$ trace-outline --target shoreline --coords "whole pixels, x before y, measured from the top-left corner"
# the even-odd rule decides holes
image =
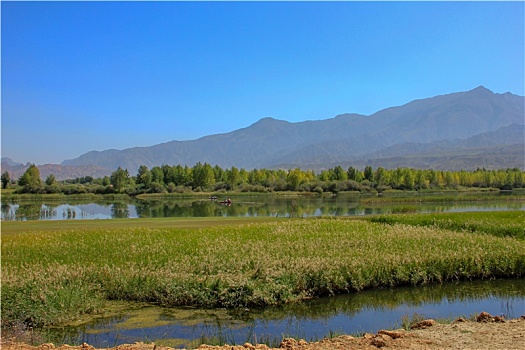
[[[425,320],[412,324],[410,330],[399,329],[395,330],[380,330],[376,334],[366,333],[359,337],[344,335],[315,342],[307,342],[301,339],[284,338],[278,348],[271,348],[264,344],[222,345],[224,346],[200,345],[194,349],[223,350],[259,349],[264,350],[281,349],[300,350],[343,349],[356,349],[354,350],[383,348],[390,349],[482,349],[523,349],[525,345],[525,314],[519,318],[506,320],[502,317],[491,315],[483,311],[476,318],[476,322],[459,318],[448,324],[438,323],[431,319]],[[173,350],[174,348],[157,345],[153,343],[138,342],[133,344],[124,344],[109,348],[96,348],[86,343],[76,346],[70,346],[65,344],[57,346],[51,343],[45,343],[34,346],[28,344],[15,338],[2,339],[1,347],[6,350],[49,350],[53,349],[66,350]]]

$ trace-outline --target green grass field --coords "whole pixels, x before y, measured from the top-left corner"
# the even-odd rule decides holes
[[[489,213],[419,214],[383,216],[365,218],[277,219],[273,218],[145,219],[118,220],[2,222],[2,325],[21,324],[42,327],[64,324],[102,311],[107,301],[113,300],[154,302],[166,306],[189,305],[204,307],[234,307],[261,306],[294,302],[318,296],[402,285],[421,285],[452,280],[525,276],[525,240],[522,236],[525,225],[524,212],[495,212]]]
[[[525,212],[507,211],[500,212],[481,212],[436,214],[398,215],[383,215],[366,218],[372,222],[376,222],[388,224],[405,224],[413,226],[442,228],[462,232],[468,232],[486,234],[502,237],[512,237],[525,240]]]

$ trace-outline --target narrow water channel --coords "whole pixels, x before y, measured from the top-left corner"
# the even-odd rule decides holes
[[[311,300],[306,302],[278,307],[228,310],[224,309],[164,308],[153,305],[130,304],[127,310],[116,316],[97,320],[81,326],[54,330],[54,343],[78,344],[84,342],[99,347],[109,347],[141,341],[155,342],[156,344],[178,348],[194,348],[203,340],[210,343],[214,340],[234,344],[242,344],[246,342],[278,344],[283,337],[298,337],[311,341],[342,334],[361,334],[365,332],[376,332],[381,329],[400,328],[406,318],[419,317],[454,320],[459,317],[470,317],[484,311],[494,315],[503,315],[508,318],[516,318],[525,315],[525,279],[458,282],[420,287],[401,287],[393,289],[372,290]]]

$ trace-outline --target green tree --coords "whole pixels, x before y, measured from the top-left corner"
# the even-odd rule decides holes
[[[3,189],[7,188],[11,180],[10,175],[8,171],[5,171],[1,176],[2,187]]]
[[[393,171],[391,175],[391,179],[390,186],[397,189],[401,189],[401,188],[403,184],[403,179],[404,171],[402,168],[398,167],[397,169]]]
[[[303,172],[298,168],[293,169],[295,170],[290,170],[288,173],[286,181],[289,189],[293,191],[297,190],[300,184],[302,184],[305,180],[305,178]]]
[[[19,185],[23,187],[23,192],[36,192],[42,188],[42,181],[40,177],[40,173],[38,169],[35,164],[31,164],[24,174],[20,177],[19,181]]]
[[[323,170],[319,173],[318,178],[318,180],[322,181],[320,182],[325,182],[329,181],[331,176],[331,172],[327,170]]]
[[[373,170],[371,166],[366,166],[363,173],[365,181],[366,180],[373,181],[374,174]]]
[[[164,182],[164,173],[160,166],[155,166],[151,169],[152,177],[152,182],[155,182],[163,184]]]
[[[56,179],[54,175],[55,174],[51,174],[46,178],[45,183],[46,185],[51,186],[55,184],[56,184]]]
[[[357,171],[355,175],[355,181],[360,182],[364,180],[364,177],[363,172],[362,172],[358,170]]]
[[[456,181],[455,177],[453,172],[449,171],[446,171],[444,174],[444,179],[446,188],[447,187],[456,187],[459,181]]]
[[[239,171],[234,165],[230,168],[232,169],[226,170],[226,181],[230,189],[235,189],[233,188],[239,184],[240,184],[241,180],[240,173],[239,175]]]
[[[177,186],[184,186],[188,185],[191,181],[192,172],[190,168],[187,166],[183,167],[180,165],[178,165],[174,167],[174,175],[175,175],[173,183]]]
[[[330,180],[339,181],[344,181],[348,179],[348,176],[347,172],[345,172],[341,166],[336,166],[332,171]]]
[[[116,171],[111,174],[110,178],[110,182],[113,187],[117,192],[121,192],[123,188],[127,187],[126,186],[129,182],[129,173],[127,169],[123,170],[120,166]]]
[[[426,171],[426,178],[428,179],[430,187],[438,187],[439,185],[439,177],[438,172],[432,169],[430,169]]]
[[[207,163],[202,164],[199,162],[192,168],[193,180],[193,188],[200,188],[204,189],[209,187],[215,183],[215,175],[211,166]]]
[[[165,164],[161,166],[161,170],[162,169],[164,175],[163,180],[166,185],[170,183],[175,183],[176,179],[176,172],[175,167],[170,166],[166,164]]]
[[[417,170],[415,173],[414,186],[418,188],[416,189],[425,189],[429,187],[429,180],[426,179],[425,174],[423,170]]]
[[[144,185],[146,188],[149,187],[152,181],[152,176],[151,172],[147,166],[143,165],[141,165],[138,170],[136,183]]]
[[[514,188],[518,188],[523,186],[525,177],[525,172],[522,172],[518,169],[513,169],[511,170],[512,174],[512,185]]]
[[[411,169],[407,168],[405,170],[404,168],[403,180],[403,184],[405,189],[412,190],[414,187],[415,182],[414,177],[413,171]]]
[[[309,170],[304,173],[304,177],[305,176],[307,182],[311,182],[315,180],[316,179],[316,175],[315,171],[311,170]],[[345,175],[346,177],[346,174]]]
[[[248,182],[248,172],[243,168],[242,167],[239,171],[240,184],[243,184]]]
[[[45,183],[45,189],[46,193],[57,193],[61,192],[61,190],[54,175],[55,174],[51,174],[46,178]],[[78,185],[79,187],[83,187],[83,185]]]
[[[387,170],[382,167],[378,167],[374,175],[374,181],[376,182],[377,186],[381,186],[385,184],[387,180]]]
[[[351,166],[350,166],[347,171],[348,178],[349,180],[353,180],[359,182],[363,180],[364,179],[363,174],[362,172],[355,168]]]
[[[260,170],[256,169],[252,169],[248,174],[248,183],[252,185],[259,185],[263,183],[264,176],[264,172]]]
[[[215,165],[213,169],[216,183],[226,181],[225,172],[219,165]]]

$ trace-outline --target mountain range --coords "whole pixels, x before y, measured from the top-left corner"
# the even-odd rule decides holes
[[[63,161],[61,165],[65,167],[94,166],[99,172],[104,168],[110,172],[118,167],[127,168],[133,175],[141,164],[150,167],[163,164],[192,166],[198,162],[216,164],[224,168],[235,167],[248,169],[259,168],[295,168],[320,170],[339,165],[346,167],[382,166],[386,168],[405,167],[451,170],[472,170],[479,167],[492,168],[525,168],[524,106],[525,98],[509,93],[497,94],[481,86],[469,91],[448,94],[413,101],[404,105],[385,109],[368,116],[356,114],[342,114],[330,119],[298,122],[294,123],[271,118],[264,118],[248,127],[221,134],[212,135],[189,141],[173,141],[146,147],[137,147],[120,150],[91,151],[76,158]],[[2,157],[2,168],[7,165]]]

